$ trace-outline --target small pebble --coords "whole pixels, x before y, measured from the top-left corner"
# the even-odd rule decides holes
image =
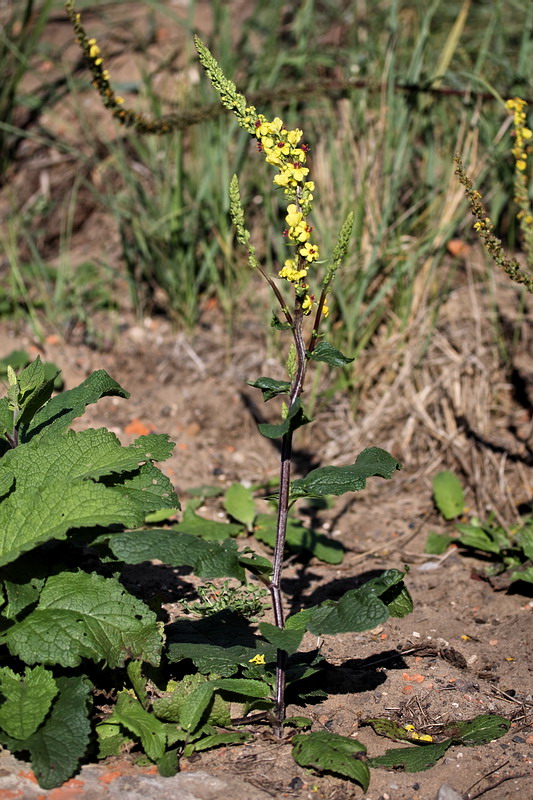
[[[512,741],[518,743],[525,743],[525,739],[522,737],[518,735],[512,737]]]

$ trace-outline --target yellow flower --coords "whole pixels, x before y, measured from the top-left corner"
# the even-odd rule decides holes
[[[306,314],[310,313],[312,306],[312,300],[310,296],[306,295],[301,305],[302,309]]]
[[[285,166],[280,173],[274,177],[273,182],[278,186],[285,187],[289,186],[291,176],[289,171]]]
[[[286,221],[290,227],[294,227],[298,225],[304,217],[302,213],[295,204],[290,204],[287,208],[287,214],[285,218]]]
[[[303,134],[303,131],[299,129],[295,129],[287,132],[287,140],[291,145],[295,146],[300,140]]]
[[[262,654],[257,654],[257,655],[250,659],[249,658],[249,663],[257,664],[259,665],[263,665],[266,663],[265,656]]]
[[[527,166],[527,162],[522,159],[520,159],[516,161],[516,168],[521,171],[525,170]]]
[[[300,249],[299,252],[308,262],[312,262],[317,260],[319,256],[318,248],[310,243],[306,243],[303,248]]]

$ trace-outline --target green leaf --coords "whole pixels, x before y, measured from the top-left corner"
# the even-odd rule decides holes
[[[433,478],[432,483],[434,499],[438,509],[446,520],[450,520],[462,514],[464,510],[464,494],[462,486],[459,480],[452,472],[446,471],[442,471]]]
[[[271,687],[263,681],[243,678],[223,678],[211,682],[210,685],[218,689],[247,697],[262,698],[266,698],[270,696],[271,692]]]
[[[368,787],[370,776],[368,766],[362,761],[358,759],[359,754],[366,754],[366,748],[357,740],[328,732],[322,731],[308,734],[298,734],[293,737],[293,749],[292,753],[295,761],[301,766],[329,772],[354,781],[361,785],[364,792]]]
[[[158,666],[162,644],[156,623],[156,615],[141,601],[128,594],[117,579],[79,572],[58,574],[49,578],[41,594],[37,608],[5,632],[5,641],[12,655],[16,655],[27,663],[59,664],[65,667],[76,667],[84,657],[97,662],[104,661],[112,667],[122,666],[127,658],[138,658]]]
[[[8,735],[17,739],[25,739],[35,732],[45,718],[58,691],[55,681],[51,672],[39,666],[32,669],[27,666],[23,675],[17,675],[7,667],[0,668],[0,691],[4,698],[3,702],[0,706],[0,726]]]
[[[293,716],[285,719],[283,724],[290,727],[294,727],[298,729],[303,729],[312,727],[313,723],[312,719],[302,716]]]
[[[331,564],[337,564],[342,563],[344,556],[344,549],[341,543],[304,526],[301,521],[289,517],[287,522],[286,535],[286,545],[288,549],[294,552],[308,551],[321,561]],[[275,544],[277,520],[273,515],[261,514],[256,517],[254,528],[254,535],[258,540],[267,544],[273,548]]]
[[[28,579],[28,574],[33,574],[26,571],[25,583],[24,576],[19,573],[19,566],[24,566],[27,570],[33,566],[31,557],[28,559],[22,559],[17,562],[9,572],[10,576],[14,580],[4,582],[7,604],[2,611],[2,615],[8,619],[16,619],[20,612],[29,606],[37,602],[45,582],[45,578],[38,577],[37,574],[41,565],[35,565],[35,571],[32,570],[34,577]]]
[[[168,632],[169,643],[168,648],[168,659],[171,663],[190,658],[199,671],[205,674],[215,673],[223,677],[234,675],[241,665],[246,665],[257,654],[266,654],[267,660],[275,659],[275,648],[257,639],[248,622],[238,615],[227,611],[223,611],[195,621],[182,618],[173,623]]]
[[[35,490],[22,491],[17,489],[0,503],[0,566],[12,562],[22,553],[52,539],[64,539],[71,528],[106,526],[119,524],[130,527],[142,524],[144,512],[130,499],[117,491],[89,481],[77,481],[63,480],[43,486]]]
[[[237,536],[243,529],[241,524],[237,524],[208,520],[194,513],[191,508],[187,508],[184,513],[182,522],[174,526],[174,530],[197,536],[208,541],[220,541],[228,538]]]
[[[194,745],[195,752],[206,750],[218,747],[222,745],[240,744],[248,740],[251,736],[251,734],[245,731],[240,732],[226,733],[217,733],[206,736],[195,742]]]
[[[245,581],[245,571],[239,562],[240,558],[236,543],[230,540],[221,543],[204,541],[193,535],[172,530],[143,530],[115,534],[109,538],[109,547],[117,558],[129,564],[137,564],[157,559],[173,567],[190,566],[198,577],[210,578],[221,577],[233,577]]]
[[[533,561],[533,520],[530,520],[528,524],[524,525],[516,534],[514,538],[515,542],[522,550],[526,558],[527,558]]]
[[[124,745],[129,744],[133,744],[131,737],[123,733],[122,727],[118,724],[108,724],[107,721],[96,726],[96,731],[98,742],[98,758],[103,759],[112,756],[117,756],[121,754]]]
[[[145,516],[156,509],[179,507],[179,502],[169,478],[151,463],[145,463],[132,476],[125,479],[123,475],[119,477],[120,483],[112,483],[112,489],[129,498]]]
[[[0,399],[0,436],[3,437],[6,432],[12,434],[14,427],[14,416],[13,411],[10,407],[10,402],[7,396]]]
[[[291,384],[287,381],[282,381],[271,379],[267,377],[261,377],[254,381],[248,381],[247,383],[252,387],[260,389],[263,395],[263,399],[265,402],[280,394],[287,395],[290,393]]]
[[[157,761],[158,771],[162,777],[172,777],[177,774],[179,767],[179,752],[182,748],[175,748],[165,752],[163,756]]]
[[[496,555],[500,555],[502,547],[494,538],[491,531],[474,524],[460,524],[455,526],[460,534],[461,534],[457,541],[463,546],[483,551],[492,553]]]
[[[360,453],[354,464],[346,467],[338,467],[330,466],[312,470],[305,478],[291,482],[290,495],[292,499],[303,497],[321,497],[329,495],[339,495],[349,492],[359,491],[365,488],[367,478],[375,476],[390,479],[395,471],[402,468],[400,463],[382,448],[370,447]]]
[[[428,744],[422,747],[415,746],[403,748],[397,748],[387,751],[381,756],[367,759],[369,766],[374,768],[381,767],[389,769],[403,769],[409,773],[427,770],[435,764],[445,753],[451,744],[451,740],[448,739],[438,744]]]
[[[34,734],[28,738],[20,749],[29,751],[34,772],[40,786],[46,790],[59,786],[75,774],[88,747],[91,728],[87,713],[91,703],[91,684],[82,676],[76,677],[60,677],[56,679],[59,694],[46,721]]]
[[[260,632],[264,638],[278,649],[283,650],[290,655],[298,650],[306,629],[294,629],[288,628],[282,629],[269,623],[263,622],[259,624]]]
[[[132,660],[127,665],[127,674],[137,698],[143,707],[143,708],[147,709],[150,703],[146,689],[146,680],[143,674],[143,662],[140,660]]]
[[[168,520],[172,520],[180,509],[179,504],[178,506],[160,509],[157,511],[147,514],[145,518],[145,523],[150,524],[159,523]]]
[[[0,499],[4,497],[8,492],[11,488],[15,480],[15,474],[11,471],[5,470],[0,473]]]
[[[533,567],[529,567],[519,571],[513,571],[511,574],[511,582],[520,581],[528,582],[533,584]]]
[[[307,356],[312,360],[323,362],[334,367],[342,367],[354,361],[354,358],[348,357],[343,354],[336,348],[328,342],[322,340],[317,345],[313,351]]]
[[[93,373],[81,384],[73,389],[61,393],[50,399],[37,413],[23,433],[22,440],[27,441],[36,437],[53,439],[61,432],[66,431],[73,419],[83,414],[87,405],[95,402],[102,397],[111,395],[126,398],[130,395],[102,369]]]
[[[153,762],[162,758],[166,748],[167,740],[165,724],[158,720],[155,716],[144,709],[138,701],[126,692],[119,692],[116,705],[111,715],[105,721],[110,724],[120,724],[133,734],[139,739],[146,754]]]
[[[271,320],[271,327],[277,330],[283,331],[291,329],[292,325],[288,322],[282,322],[278,317],[274,311]]]
[[[483,745],[500,738],[510,729],[511,722],[504,717],[493,714],[483,714],[471,720],[459,721],[451,726],[447,726],[443,732],[450,735],[451,740],[456,744],[469,745],[467,746]]]
[[[31,360],[27,351],[23,350],[15,350],[0,360],[0,375],[5,376],[7,373],[7,366],[10,366],[17,372],[25,367]]]
[[[258,426],[260,433],[267,438],[280,438],[285,435],[312,421],[306,414],[301,404],[301,400],[298,398],[291,407],[286,417],[281,423],[277,424],[260,423]]]
[[[179,723],[184,730],[194,733],[199,726],[209,706],[212,702],[215,685],[211,682],[206,682],[200,684],[185,700],[180,709]]]
[[[306,624],[307,630],[316,635],[328,634],[333,635],[341,633],[369,630],[386,621],[390,613],[387,604],[387,595],[393,587],[396,594],[390,595],[392,603],[401,594],[404,587],[402,581],[403,573],[397,570],[388,570],[379,577],[370,580],[357,589],[346,592],[338,602],[328,601],[313,609]]]
[[[425,545],[424,552],[428,554],[439,555],[443,554],[447,549],[454,539],[447,534],[441,534],[431,531],[428,534]]]
[[[246,526],[247,530],[251,530],[256,514],[253,491],[249,488],[244,487],[241,483],[235,483],[230,486],[226,492],[224,500],[224,505],[225,509],[229,515]]]

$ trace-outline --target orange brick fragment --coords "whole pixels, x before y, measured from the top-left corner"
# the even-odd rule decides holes
[[[414,690],[412,685],[408,684],[407,685],[403,687],[402,692],[406,694],[412,693]]]
[[[48,795],[48,800],[78,800],[83,796],[85,788],[85,781],[77,779],[71,779],[61,786],[50,791]]]
[[[125,426],[124,431],[127,434],[137,435],[138,436],[147,435],[155,430],[155,426],[151,423],[147,424],[136,418],[129,423],[129,424]]]

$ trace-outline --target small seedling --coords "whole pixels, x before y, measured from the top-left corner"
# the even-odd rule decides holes
[[[490,515],[484,522],[474,515],[468,522],[455,522],[455,530],[459,535],[428,533],[425,550],[428,554],[441,555],[450,545],[455,543],[471,551],[492,556],[493,564],[485,570],[487,575],[505,575],[508,584],[520,581],[533,583],[533,517],[527,517],[511,531],[507,531],[495,521],[494,515]],[[436,505],[446,520],[451,521],[462,515],[465,510],[463,489],[457,477],[449,472],[442,472],[435,476],[433,483],[434,500]]]

